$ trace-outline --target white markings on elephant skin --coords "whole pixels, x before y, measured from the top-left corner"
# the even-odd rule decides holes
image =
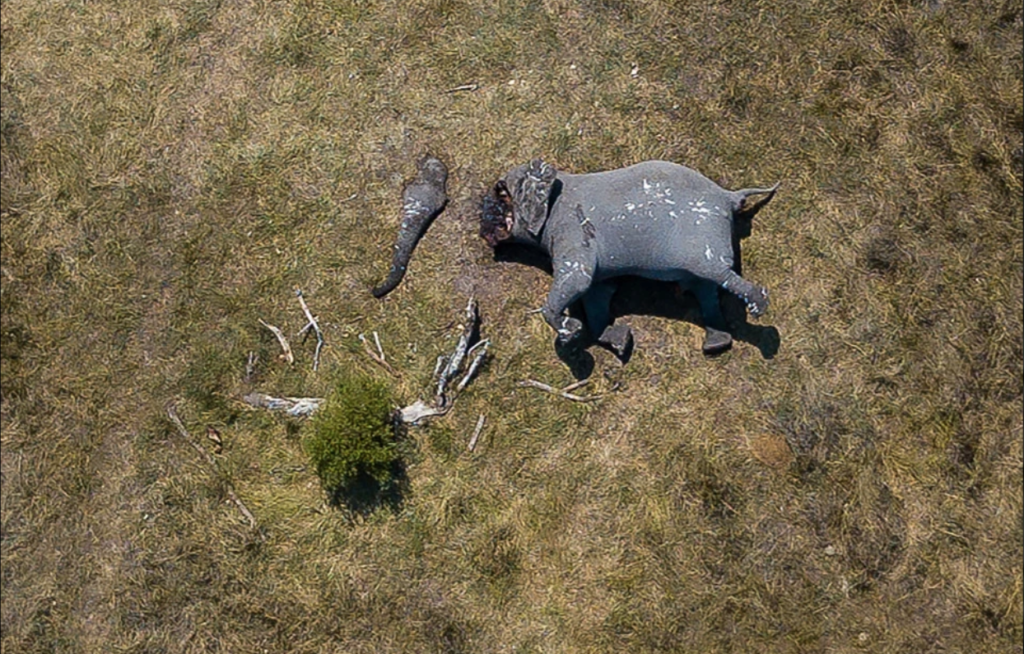
[[[701,214],[710,214],[711,210],[703,205],[705,205],[704,200],[699,200],[695,202],[689,202],[688,204],[691,208],[691,212]]]
[[[566,316],[563,316],[556,331],[559,337],[564,339],[568,339],[574,336],[579,330],[579,323],[571,318]]]
[[[428,208],[425,204],[416,199],[409,199],[403,206],[403,216],[406,220],[403,219],[402,227],[407,227],[407,219],[414,217],[426,211]]]
[[[662,182],[654,181],[644,178],[641,182],[642,191],[649,199],[633,198],[629,201],[624,202],[625,212],[608,218],[612,222],[625,220],[627,216],[634,216],[640,213],[653,222],[657,222],[662,215],[656,208],[660,203],[675,206],[676,202],[668,197],[672,194],[672,188],[662,187]],[[678,218],[676,212],[672,211],[668,214],[673,218]],[[634,229],[639,230],[639,224],[634,224]]]
[[[667,198],[671,195],[671,188],[666,187],[662,188],[661,182],[654,182],[653,184],[646,179],[642,179],[642,185],[645,195],[652,195],[652,191],[653,189],[653,194],[657,200],[661,200],[669,204],[675,204],[675,202]]]
[[[557,272],[561,275],[569,276],[578,274],[584,276],[587,280],[592,280],[592,274],[582,262],[565,260],[562,264]]]

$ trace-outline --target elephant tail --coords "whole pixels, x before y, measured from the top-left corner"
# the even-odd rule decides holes
[[[421,163],[418,177],[404,189],[403,200],[402,221],[393,250],[392,263],[386,280],[371,291],[375,298],[382,298],[396,288],[404,277],[414,249],[433,220],[444,208],[447,202],[445,187],[447,178],[447,169],[441,161],[429,156]]]
[[[770,188],[753,188],[743,189],[733,192],[737,199],[737,204],[736,213],[738,217],[750,219],[773,198],[781,183],[777,183]],[[765,197],[753,202],[747,200],[752,196],[764,195]]]

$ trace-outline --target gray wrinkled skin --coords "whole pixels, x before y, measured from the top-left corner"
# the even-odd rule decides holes
[[[405,275],[412,253],[421,238],[433,220],[443,209],[447,202],[446,188],[447,168],[439,159],[428,156],[420,163],[418,177],[405,187],[403,195],[402,221],[393,251],[392,264],[386,280],[380,285],[371,290],[376,298],[382,298],[396,288]]]
[[[768,307],[768,290],[741,277],[734,271],[734,221],[750,218],[772,198],[778,187],[726,191],[693,169],[671,162],[651,161],[612,171],[575,175],[558,171],[539,159],[510,170],[496,185],[492,196],[484,199],[480,234],[492,247],[507,242],[537,247],[552,257],[554,279],[542,314],[563,345],[579,337],[582,323],[565,315],[566,308],[577,300],[582,300],[591,332],[600,336],[608,326],[615,278],[626,275],[676,282],[696,295],[708,327],[704,351],[717,351],[731,344],[731,337],[725,332],[717,295],[720,286],[744,300],[752,317],[762,315]],[[754,195],[766,196],[754,204],[747,201]]]

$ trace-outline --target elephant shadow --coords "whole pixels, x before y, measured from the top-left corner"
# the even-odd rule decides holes
[[[617,289],[610,305],[613,325],[621,318],[633,315],[661,317],[686,322],[703,329],[705,324],[698,303],[692,293],[683,291],[677,283],[657,281],[634,276],[625,276],[615,280]],[[765,359],[772,359],[778,352],[781,342],[779,331],[774,326],[749,323],[746,307],[741,299],[719,288],[719,301],[729,332],[734,339],[755,346]],[[495,261],[516,263],[535,267],[549,275],[553,272],[550,258],[536,249],[516,244],[500,245],[494,252]],[[590,336],[574,350],[558,350],[559,356],[579,379],[588,377],[593,368],[593,359],[585,350],[598,342],[595,335]],[[734,243],[735,271],[741,275],[742,263],[738,237]],[[569,314],[586,322],[581,303],[576,301],[569,309]],[[618,357],[626,364],[632,353],[631,347]],[[748,227],[737,231],[740,238],[750,235]]]
[[[631,276],[622,278],[618,283],[618,289],[612,301],[612,318],[634,315],[656,316],[686,322],[704,329],[703,317],[696,299],[691,293],[682,291],[676,283],[655,281]],[[781,341],[778,330],[774,326],[749,323],[746,308],[742,300],[731,294],[719,290],[719,300],[728,330],[734,339],[755,346],[765,359],[772,359],[778,352]]]

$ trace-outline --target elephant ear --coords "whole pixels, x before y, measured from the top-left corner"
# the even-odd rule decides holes
[[[519,218],[525,220],[525,226],[530,235],[535,237],[539,235],[547,218],[549,196],[556,176],[556,171],[553,166],[539,159],[534,159],[528,165],[514,190],[513,202]]]

